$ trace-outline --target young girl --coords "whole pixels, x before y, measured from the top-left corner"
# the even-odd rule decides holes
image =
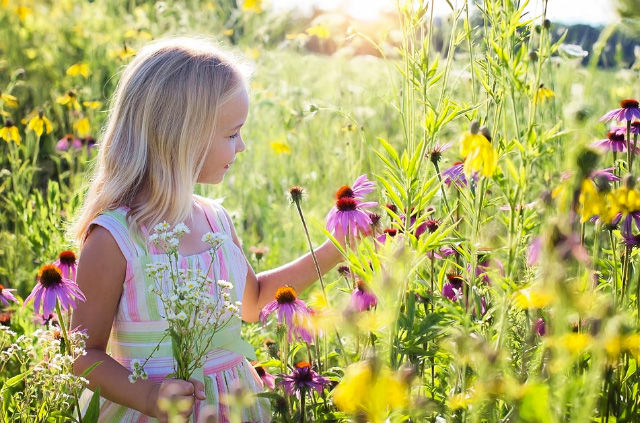
[[[115,93],[109,118],[99,150],[97,168],[74,228],[76,239],[81,246],[77,282],[87,299],[73,311],[72,326],[88,331],[87,355],[75,360],[74,371],[79,374],[96,362],[101,362],[88,377],[90,390],[100,387],[101,401],[100,422],[167,422],[167,416],[158,408],[158,400],[178,396],[190,403],[185,417],[193,412],[196,422],[203,407],[208,404],[217,411],[219,422],[229,422],[224,395],[239,387],[254,392],[262,391],[262,383],[246,357],[253,358],[253,348],[240,338],[240,321],[227,325],[224,339],[231,340],[208,352],[205,364],[189,382],[168,378],[173,366],[170,341],[166,341],[145,367],[149,378],[129,382],[133,359],[144,360],[161,340],[166,327],[160,299],[147,289],[154,282],[145,276],[146,264],[163,260],[164,256],[148,241],[149,229],[164,220],[172,224],[184,222],[191,231],[182,237],[179,247],[180,266],[208,269],[210,246],[201,240],[206,232],[218,232],[228,235],[227,241],[219,249],[210,274],[233,283],[235,298],[242,302],[242,320],[256,322],[261,308],[273,299],[276,289],[287,284],[301,292],[316,279],[315,267],[309,254],[279,268],[256,275],[244,256],[228,213],[216,203],[193,194],[196,183],[219,184],[245,146],[240,131],[248,115],[247,79],[236,61],[207,41],[190,38],[174,38],[154,42],[142,48],[124,71]],[[242,411],[242,422],[270,422],[270,413],[267,400],[257,398],[253,406]],[[315,251],[322,271],[327,271],[341,261],[340,253],[329,241]],[[217,284],[211,292],[216,294]]]

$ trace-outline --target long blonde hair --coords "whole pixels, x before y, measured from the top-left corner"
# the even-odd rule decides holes
[[[142,226],[149,227],[164,220],[174,224],[185,219],[191,215],[193,201],[192,194],[211,141],[214,137],[220,108],[246,86],[248,74],[239,60],[228,53],[223,53],[213,42],[200,38],[179,37],[157,40],[144,46],[124,71],[112,99],[110,113],[99,148],[95,173],[92,179],[81,210],[71,228],[71,235],[81,247],[91,221],[101,212],[123,206],[129,206],[128,220],[133,231],[139,235]]]

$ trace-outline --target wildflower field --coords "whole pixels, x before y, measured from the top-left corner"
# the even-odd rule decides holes
[[[327,15],[305,20],[287,12],[274,13],[259,0],[92,1],[0,0],[0,20],[0,392],[0,422],[97,422],[97,395],[83,412],[78,402],[86,381],[71,371],[73,359],[84,352],[84,334],[69,325],[71,310],[82,295],[74,284],[77,248],[64,231],[82,202],[120,70],[146,42],[166,35],[203,34],[242,54],[253,67],[250,114],[242,136],[248,145],[220,186],[198,186],[198,194],[221,199],[234,220],[245,254],[257,272],[283,264],[319,245],[337,225],[357,235],[342,250],[345,262],[303,293],[284,285],[261,315],[261,322],[243,325],[244,338],[255,348],[259,373],[276,422],[640,422],[640,260],[640,170],[638,138],[640,131],[640,59],[602,70],[597,64],[605,39],[589,52],[564,43],[541,7],[538,14],[524,13],[525,0],[488,0],[455,6],[450,17],[435,26],[432,0],[400,2],[394,15],[375,25]],[[240,389],[224,399],[233,423],[242,422],[242,406],[257,399]],[[639,22],[630,16],[618,25],[630,34],[640,34]]]

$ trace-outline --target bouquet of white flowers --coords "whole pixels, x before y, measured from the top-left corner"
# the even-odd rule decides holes
[[[219,280],[215,274],[213,279],[209,277],[218,249],[227,238],[224,234],[210,232],[204,235],[202,240],[212,246],[209,252],[211,261],[208,269],[180,269],[178,265],[178,247],[180,239],[190,229],[183,223],[178,223],[172,230],[168,223],[164,222],[154,226],[154,233],[148,238],[168,256],[168,262],[147,264],[146,272],[156,283],[149,287],[150,291],[158,295],[163,305],[168,325],[165,335],[154,352],[168,335],[172,341],[172,348],[175,361],[174,372],[171,377],[188,381],[196,369],[201,367],[215,334],[225,327],[235,317],[239,318],[241,302],[232,302],[231,290],[234,286],[227,281]],[[144,362],[134,361],[130,381],[134,382],[139,378],[147,378],[144,368],[151,355]],[[212,295],[214,282],[219,288],[219,295]]]

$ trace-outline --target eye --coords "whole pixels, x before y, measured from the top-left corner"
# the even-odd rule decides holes
[[[230,139],[234,139],[238,137],[240,135],[239,132],[239,131],[229,137]]]

